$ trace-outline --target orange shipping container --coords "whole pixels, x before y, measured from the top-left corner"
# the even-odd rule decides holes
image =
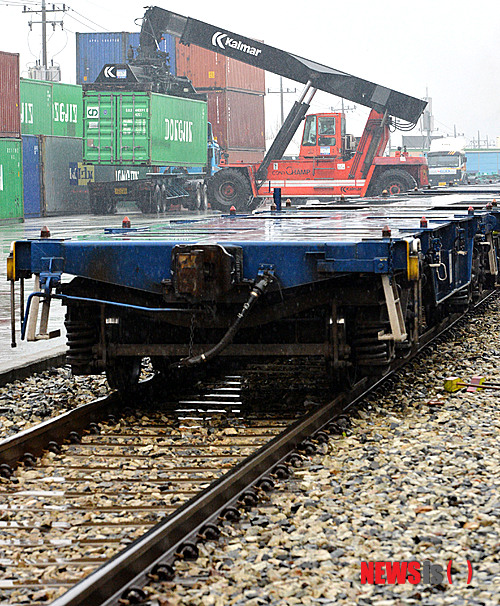
[[[265,71],[212,51],[192,45],[188,46],[181,44],[176,38],[176,68],[178,76],[186,76],[192,81],[195,88],[208,89],[228,89],[257,92],[258,93],[265,94]]]
[[[17,138],[21,137],[20,124],[20,93],[19,54],[16,54],[0,51],[0,137]]]
[[[264,96],[260,95],[230,90],[220,90],[218,91],[202,91],[207,94],[208,110],[208,119],[212,126],[214,134],[217,138],[219,145],[226,150],[240,150],[265,152],[265,121]]]

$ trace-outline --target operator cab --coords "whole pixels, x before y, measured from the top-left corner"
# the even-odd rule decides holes
[[[300,153],[300,157],[313,157],[340,158],[347,159],[351,157],[354,152],[354,138],[350,135],[345,135],[345,115],[340,113],[329,113],[327,114],[310,114],[306,116]]]

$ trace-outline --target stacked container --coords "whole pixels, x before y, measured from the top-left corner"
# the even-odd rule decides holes
[[[0,222],[7,220],[23,221],[23,191],[22,168],[22,148],[19,106],[20,102],[19,91],[19,55],[0,51]]]
[[[87,182],[92,179],[93,169],[84,167],[82,154],[83,116],[83,99],[81,86],[55,82],[21,79],[20,83],[21,119],[21,129],[23,141],[24,204],[26,217],[34,217],[61,214],[71,214],[89,212],[89,203]]]
[[[139,33],[121,32],[107,32],[103,33],[76,33],[76,83],[81,84],[94,82],[105,64],[122,63],[128,63],[139,47]],[[175,45],[175,39],[166,33],[162,38],[159,49],[167,54],[166,62],[172,74],[176,74],[175,63],[176,54]]]
[[[265,152],[265,114],[264,105],[265,83],[265,71],[212,51],[192,45],[186,46],[177,42],[176,61],[177,75],[188,77],[199,92],[206,92],[208,101],[208,117],[219,144],[229,156],[228,161],[232,163],[248,163],[261,161]]]

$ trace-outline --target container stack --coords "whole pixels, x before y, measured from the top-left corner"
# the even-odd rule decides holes
[[[139,43],[140,32],[106,32],[102,33],[76,33],[76,84],[84,84],[94,82],[105,64],[129,63],[136,54]],[[172,74],[176,73],[175,61],[176,57],[175,38],[165,33],[160,44],[160,50],[166,53],[166,62]]]
[[[177,75],[188,77],[198,91],[206,93],[208,102],[208,117],[219,144],[228,155],[228,163],[241,163],[261,162],[265,152],[265,116],[264,105],[265,83],[265,71],[215,52],[191,45],[181,45],[177,39],[176,56]]]
[[[264,112],[265,72],[259,69],[211,51],[194,46],[181,45],[177,39],[165,33],[161,41],[160,50],[166,53],[166,61],[172,74],[188,77],[198,91],[206,93],[208,104],[208,119],[211,123],[219,144],[229,156],[228,161],[232,163],[260,162],[265,152],[265,121]],[[128,63],[136,54],[139,43],[139,33],[117,32],[113,33],[78,33],[76,40],[76,82],[81,84],[94,82],[104,65],[110,63]]]
[[[32,217],[86,213],[90,210],[87,185],[88,181],[93,179],[93,168],[84,166],[82,154],[83,114],[82,86],[54,82],[20,79],[20,112],[23,147],[24,197],[24,217]]]
[[[9,221],[23,221],[23,189],[22,166],[22,147],[20,121],[19,54],[0,52],[0,222]]]

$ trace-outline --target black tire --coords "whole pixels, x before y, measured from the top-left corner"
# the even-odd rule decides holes
[[[134,388],[138,383],[141,370],[141,359],[132,357],[117,357],[108,361],[106,368],[106,378],[111,389],[115,389],[122,393]]]
[[[377,180],[375,187],[374,195],[381,195],[385,189],[389,195],[397,195],[414,189],[418,186],[415,180],[409,173],[404,170],[396,169],[385,171]]]
[[[249,202],[252,195],[251,187],[247,178],[240,172],[234,169],[220,169],[210,180],[208,184],[208,195],[212,208],[228,212],[233,205],[237,211],[246,211],[249,207]]]

